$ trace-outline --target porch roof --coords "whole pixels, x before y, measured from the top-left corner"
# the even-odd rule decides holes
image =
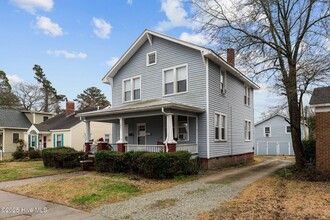
[[[154,110],[160,110],[163,108],[168,109],[172,109],[190,112],[195,113],[201,113],[205,111],[204,109],[198,107],[172,102],[167,100],[159,99],[154,99],[152,100],[148,100],[129,104],[123,105],[117,107],[113,107],[100,110],[93,111],[77,114],[77,117],[82,117],[82,118],[95,116],[110,115],[125,113],[131,113],[147,111]]]

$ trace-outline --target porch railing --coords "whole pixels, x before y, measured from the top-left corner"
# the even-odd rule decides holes
[[[144,145],[132,144],[128,144],[126,145],[126,149],[127,153],[129,151],[139,151],[156,152],[164,152],[164,145]]]
[[[196,144],[177,144],[176,147],[176,151],[187,151],[193,154],[198,153],[198,145]]]

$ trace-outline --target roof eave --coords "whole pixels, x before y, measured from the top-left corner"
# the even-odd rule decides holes
[[[228,64],[227,62],[212,51],[203,55],[208,58],[209,58],[213,61],[217,62],[224,66],[225,66],[226,69],[232,73],[237,77],[242,80],[242,81],[250,86],[254,89],[256,90],[260,89],[260,87],[237,69],[234,67]]]

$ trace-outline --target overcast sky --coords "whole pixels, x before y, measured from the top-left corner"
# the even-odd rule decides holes
[[[185,4],[180,0],[67,0],[0,0],[0,69],[5,71],[12,84],[18,82],[35,83],[33,67],[36,63],[43,68],[44,72],[53,85],[57,89],[59,94],[65,94],[69,99],[73,99],[86,88],[93,86],[100,88],[111,102],[111,91],[110,86],[101,83],[101,79],[118,59],[145,29],[150,29],[203,46],[209,46],[205,37],[201,34],[197,34],[193,31],[196,27],[192,20],[189,5]],[[260,120],[260,113],[266,111],[268,107],[276,104],[278,98],[270,93],[265,83],[260,83],[261,89],[256,92],[255,105],[255,118]]]

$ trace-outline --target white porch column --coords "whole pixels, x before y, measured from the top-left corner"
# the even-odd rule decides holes
[[[166,139],[164,143],[169,144],[175,144],[178,143],[174,140],[173,135],[173,120],[172,122],[173,115],[172,113],[168,113],[166,114],[167,124],[167,135]]]
[[[89,142],[91,139],[90,125],[90,121],[85,121],[86,127],[86,131],[85,142]]]
[[[119,143],[126,143],[125,136],[124,138],[125,130],[125,119],[123,118],[119,118],[120,126],[120,139],[116,142]]]

